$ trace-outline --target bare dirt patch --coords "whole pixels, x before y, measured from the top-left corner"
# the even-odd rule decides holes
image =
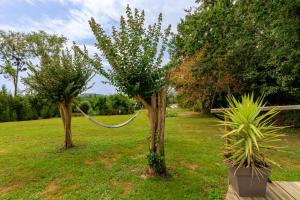
[[[179,162],[181,163],[180,164],[187,168],[188,169],[192,171],[193,171],[197,170],[199,166],[197,164],[188,162],[189,161],[183,160]]]
[[[9,192],[12,191],[16,190],[24,186],[24,183],[22,182],[12,182],[7,185],[5,186],[0,186],[0,197]]]
[[[102,165],[107,169],[111,169],[115,163],[119,160],[124,153],[128,152],[128,149],[122,148],[114,148],[109,151],[111,152],[107,152],[104,154],[100,155],[100,157],[99,159]]]
[[[124,196],[125,196],[130,193],[133,189],[133,184],[130,182],[124,182],[120,184],[122,185],[121,186],[123,190],[123,191],[121,195]]]
[[[48,200],[52,199],[56,199],[61,195],[60,193],[60,189],[59,191],[60,187],[59,182],[58,180],[53,180],[55,181],[50,182],[47,186],[42,192],[41,194],[43,198],[43,199]]]
[[[119,159],[115,157],[109,157],[105,155],[101,157],[100,160],[101,164],[107,169],[111,169],[116,161]]]
[[[132,183],[128,181],[116,181],[112,183],[113,188],[115,189],[119,188],[117,189],[122,191],[120,191],[120,196],[123,197],[127,196],[133,189],[133,183]]]
[[[91,166],[97,164],[95,163],[100,163],[105,167],[103,168],[110,169],[111,169],[116,162],[117,162],[120,157],[120,155],[116,155],[112,154],[113,155],[109,155],[103,154],[105,155],[100,155],[99,157],[92,159],[94,158],[89,158],[84,161],[85,164]]]
[[[97,162],[96,161],[90,158],[87,159],[83,162],[87,165],[93,165]]]

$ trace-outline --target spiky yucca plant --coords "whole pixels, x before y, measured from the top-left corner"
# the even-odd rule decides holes
[[[277,165],[274,161],[270,160],[265,154],[267,150],[278,150],[281,148],[273,144],[280,141],[281,134],[277,133],[283,128],[274,126],[274,116],[280,112],[273,109],[269,110],[268,112],[262,113],[262,108],[264,105],[262,96],[255,101],[253,95],[243,95],[241,101],[239,101],[233,96],[227,98],[229,105],[229,109],[224,109],[224,117],[228,119],[220,123],[230,128],[228,129],[230,130],[223,135],[227,140],[225,148],[225,156],[227,161],[238,168],[243,167],[250,167],[254,170],[259,172],[259,169],[267,167],[271,164]]]

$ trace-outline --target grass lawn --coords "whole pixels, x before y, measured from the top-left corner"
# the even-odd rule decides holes
[[[97,127],[82,117],[74,117],[72,125],[73,131],[73,140],[77,147],[60,153],[57,149],[62,146],[64,137],[61,119],[55,119],[19,122],[0,123],[0,199],[114,199],[206,199],[223,199],[227,189],[227,172],[222,160],[222,146],[223,142],[220,136],[223,129],[216,126],[215,118],[201,116],[186,112],[182,112],[176,117],[168,117],[166,123],[166,161],[171,176],[167,178],[145,178],[143,174],[146,168],[147,162],[145,158],[148,151],[148,127],[146,112],[142,112],[134,122],[125,127],[117,129],[108,129]],[[270,157],[282,164],[282,169],[273,167],[271,180],[300,181],[300,131],[285,137],[283,144],[287,147],[285,152],[274,152]],[[95,118],[100,121],[111,124],[115,124],[128,119],[129,116],[104,116]]]

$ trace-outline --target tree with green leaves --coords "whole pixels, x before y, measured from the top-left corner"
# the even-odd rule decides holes
[[[300,90],[300,69],[299,60],[300,56],[299,39],[299,0],[258,1],[206,0],[198,0],[199,5],[197,9],[188,12],[184,19],[178,25],[178,32],[173,40],[172,59],[183,61],[189,58],[193,58],[199,52],[204,53],[201,58],[194,60],[194,63],[189,73],[196,79],[202,79],[211,78],[215,81],[199,88],[205,91],[206,98],[201,103],[210,102],[205,109],[209,111],[212,106],[218,107],[226,105],[225,97],[231,94],[240,95],[244,93],[254,92],[256,96],[264,94],[268,103],[277,105],[282,104],[293,104],[299,102]],[[238,84],[221,84],[225,87],[221,90],[217,87],[215,87],[215,83],[222,82],[222,79],[227,76],[230,78]],[[195,93],[199,92],[198,88],[198,83],[194,82]]]
[[[0,74],[3,74],[5,78],[7,78],[13,81],[14,89],[14,95],[16,96],[18,92],[18,87],[20,75],[20,73],[26,71],[26,63],[27,63],[30,56],[29,48],[28,44],[26,40],[26,35],[22,33],[9,31],[10,32],[6,32],[0,31]]]
[[[28,43],[30,52],[32,56],[37,57],[44,55],[44,53],[50,54],[55,52],[57,48],[62,48],[65,44],[67,40],[67,38],[61,35],[49,34],[43,31],[40,31],[36,32],[32,32],[27,35],[26,39]]]
[[[32,90],[39,94],[42,97],[50,101],[58,104],[59,109],[63,124],[65,135],[65,140],[64,147],[69,148],[74,146],[72,140],[71,127],[72,103],[79,94],[88,89],[87,84],[93,76],[95,70],[90,63],[74,45],[71,50],[67,48],[63,50],[59,48],[52,52],[44,51],[40,56],[40,62],[36,65],[29,65],[28,69],[29,69],[28,77],[24,79],[24,83]],[[83,52],[87,54],[86,48]]]
[[[140,101],[148,111],[149,124],[150,128],[150,142],[148,159],[151,173],[161,175],[166,173],[164,146],[165,113],[166,105],[166,101],[168,74],[168,67],[162,64],[164,54],[168,45],[170,33],[170,25],[166,30],[162,31],[162,14],[159,15],[157,22],[145,28],[145,11],[133,10],[127,5],[126,12],[126,17],[121,16],[119,28],[112,27],[112,35],[106,34],[102,26],[96,22],[93,18],[89,21],[90,26],[97,40],[96,46],[108,61],[112,70],[108,73],[103,73],[102,67],[100,73],[106,76],[118,90]]]
[[[33,32],[27,34],[23,33],[10,31],[6,32],[0,31],[0,74],[3,74],[5,78],[12,79],[14,86],[14,95],[16,96],[18,93],[18,88],[19,80],[21,79],[20,74],[27,70],[27,66],[31,59],[43,54],[43,52],[52,53],[56,48],[60,48],[66,43],[66,37],[48,34],[45,31]]]

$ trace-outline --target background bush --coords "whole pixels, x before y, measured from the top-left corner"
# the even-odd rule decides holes
[[[9,94],[4,86],[0,91],[0,122],[17,121],[30,120],[34,120],[40,118],[47,118],[59,116],[59,112],[56,104],[50,103],[44,100],[37,96],[28,96],[30,95],[22,96],[12,96],[10,93]]]
[[[84,101],[80,103],[79,108],[84,112],[88,114],[90,109],[91,109],[91,106],[89,101]]]
[[[134,112],[134,108],[136,107],[133,101],[132,101],[126,96],[119,94],[113,94],[115,95],[103,96],[98,96],[94,95],[94,96],[81,97],[77,99],[77,103],[82,107],[80,107],[84,112],[97,115],[110,115],[127,114],[131,114]],[[75,108],[73,112],[78,112]]]
[[[38,96],[32,96],[28,95],[15,97],[8,93],[6,89],[3,86],[0,92],[0,122],[17,121],[29,120],[33,120],[41,118],[46,119],[44,118],[59,117],[59,111],[57,105],[48,101],[46,101]],[[134,112],[134,108],[139,108],[139,106],[128,98],[129,97],[119,94],[115,94],[108,96],[99,96],[95,95],[89,96],[82,96],[77,99],[77,105],[86,113],[92,115],[110,115],[127,114],[131,114]],[[75,106],[73,106],[73,113],[80,115],[77,110]]]

